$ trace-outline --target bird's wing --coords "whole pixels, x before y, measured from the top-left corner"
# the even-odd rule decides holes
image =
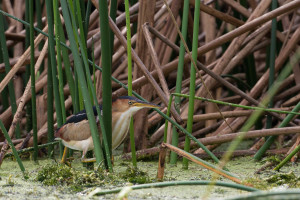
[[[67,120],[65,124],[71,123],[75,123],[79,122],[83,120],[87,120],[88,119],[87,117],[86,110],[82,110],[76,114],[72,116]],[[93,111],[95,118],[98,114],[95,106],[93,106]],[[102,111],[102,105],[99,105],[100,111]]]
[[[88,120],[82,120],[82,121],[75,123],[70,123],[66,124],[59,130],[58,137],[66,141],[74,140],[72,141],[80,141],[88,139],[90,136],[91,138],[91,133]]]
[[[79,141],[87,139],[91,136],[91,133],[88,120],[87,115],[85,110],[83,110],[78,113],[72,116],[67,120],[65,124],[56,131],[55,136],[56,137],[60,138],[66,141],[75,140],[75,141]],[[95,106],[93,108],[94,115],[97,116],[97,112]],[[102,107],[103,106],[99,106],[101,111]],[[98,125],[99,127],[99,122]]]

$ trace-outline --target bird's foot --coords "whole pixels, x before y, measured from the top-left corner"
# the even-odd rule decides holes
[[[70,167],[71,167],[71,165],[72,161],[76,158],[72,157],[68,157],[70,158],[65,158],[60,161],[61,164],[65,164]]]
[[[63,159],[59,162],[62,164],[64,164],[68,166],[69,167],[71,167],[71,161],[70,163],[69,159],[65,159],[64,161]]]
[[[83,163],[87,163],[96,162],[96,158],[85,158],[81,160]]]
[[[71,167],[71,162],[68,161],[67,160],[64,164],[71,168],[72,166]]]
[[[65,159],[67,160],[65,161],[70,161],[70,162],[76,159],[73,157],[69,157]]]

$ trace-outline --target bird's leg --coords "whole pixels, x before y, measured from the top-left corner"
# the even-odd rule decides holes
[[[94,158],[85,158],[85,156],[87,152],[87,150],[84,150],[83,153],[81,160],[84,164],[85,163],[96,162],[96,159]]]
[[[67,151],[68,151],[67,147],[64,147],[64,150],[63,155],[61,161],[61,163],[65,163],[66,161]]]
[[[67,158],[66,158],[68,153],[68,149],[66,146],[64,149],[63,155],[61,161],[61,163],[63,163],[69,166],[70,167],[71,167],[71,163],[68,161],[67,162]]]

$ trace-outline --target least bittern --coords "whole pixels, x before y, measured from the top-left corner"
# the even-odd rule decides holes
[[[91,160],[85,158],[87,151],[94,149],[94,147],[86,112],[87,111],[83,110],[78,113],[70,117],[64,125],[57,129],[55,136],[57,139],[61,139],[65,146],[75,150],[83,151],[81,160],[84,162],[88,162]],[[134,97],[128,96],[123,96],[118,98],[112,102],[112,149],[116,149],[122,142],[125,138],[127,134],[129,128],[131,116],[132,116],[139,110],[143,108],[160,108],[156,105],[151,103],[144,102]],[[101,134],[101,131],[96,109],[97,108],[93,107],[94,113],[97,122],[99,134]],[[65,151],[62,159],[63,163],[65,159]],[[100,111],[102,107],[100,104]]]

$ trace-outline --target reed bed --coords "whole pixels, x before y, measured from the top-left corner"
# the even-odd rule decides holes
[[[85,1],[72,0],[36,1],[35,6],[32,1],[2,1],[0,13],[0,88],[1,96],[0,117],[1,123],[0,144],[1,148],[0,165],[9,147],[6,138],[10,136],[9,144],[14,144],[17,150],[34,147],[34,159],[42,155],[38,145],[46,145],[48,157],[60,151],[53,145],[55,129],[61,126],[69,116],[85,108],[90,122],[95,148],[97,163],[105,162],[108,169],[112,172],[111,155],[111,103],[113,98],[124,95],[134,95],[161,106],[160,110],[140,111],[135,117],[130,129],[131,146],[128,137],[123,144],[124,159],[133,158],[133,165],[137,166],[136,159],[152,156],[164,151],[158,162],[163,165],[166,156],[170,156],[170,164],[177,164],[178,155],[183,156],[184,167],[188,169],[188,160],[200,162],[201,158],[211,158],[220,165],[212,167],[217,174],[226,174],[226,164],[232,156],[254,155],[256,160],[260,160],[264,155],[275,154],[296,162],[300,144],[299,125],[300,76],[299,59],[300,21],[299,12],[300,2],[287,0],[275,1],[242,1],[238,2],[231,0],[217,1],[183,1],[179,0],[133,1],[100,1],[91,0]],[[98,110],[103,138],[101,144],[91,106],[103,103],[103,114]],[[227,152],[219,153],[215,151],[221,144],[232,142]],[[251,140],[252,145],[246,149],[237,149],[237,145],[244,140]],[[164,173],[160,171],[160,179]],[[170,155],[165,150],[171,150]]]

